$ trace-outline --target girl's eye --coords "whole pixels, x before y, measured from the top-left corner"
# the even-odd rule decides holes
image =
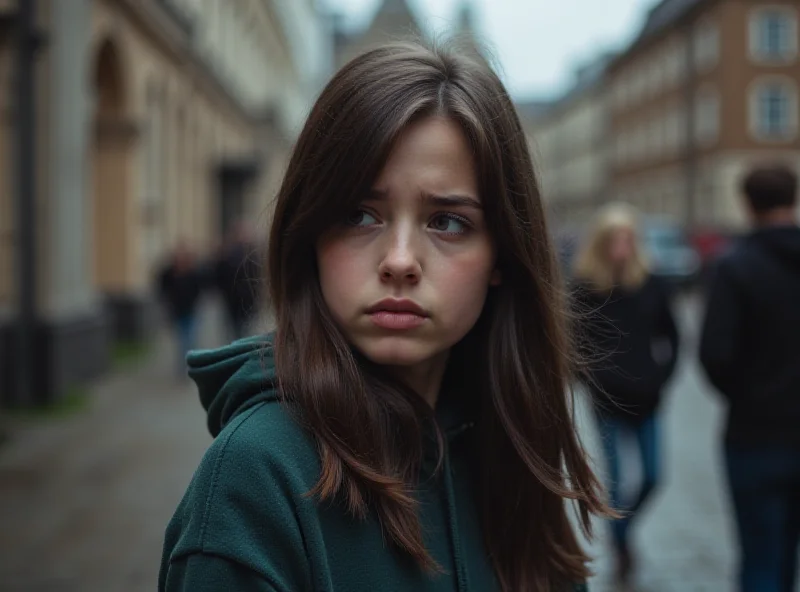
[[[363,210],[356,210],[351,214],[349,215],[346,222],[348,226],[363,227],[378,223],[375,217]]]
[[[455,235],[463,234],[467,232],[469,228],[469,224],[467,220],[459,216],[452,214],[439,214],[434,217],[430,224],[431,228],[439,232]]]

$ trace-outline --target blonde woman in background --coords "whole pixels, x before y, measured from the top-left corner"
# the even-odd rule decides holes
[[[638,512],[657,484],[659,475],[659,433],[656,413],[663,387],[674,370],[678,351],[678,332],[670,307],[668,287],[650,273],[645,255],[639,244],[639,222],[635,211],[624,204],[612,204],[600,212],[575,260],[572,272],[575,285],[574,293],[580,312],[581,323],[579,335],[590,363],[587,383],[592,394],[607,463],[609,500],[613,508],[624,515],[612,525],[617,564],[617,577],[622,584],[629,579],[634,563],[629,544],[629,529]],[[620,454],[621,441],[626,435],[635,441],[642,468],[642,483],[633,499],[622,499],[620,484],[630,473],[630,466]]]

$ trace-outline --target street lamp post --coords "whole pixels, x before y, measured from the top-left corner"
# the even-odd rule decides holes
[[[35,56],[39,40],[35,31],[36,0],[25,0],[18,3],[16,19],[17,45],[16,77],[17,95],[16,105],[17,167],[17,244],[18,307],[16,350],[16,389],[14,405],[29,405],[34,402],[35,340],[37,325],[36,243],[35,146]]]

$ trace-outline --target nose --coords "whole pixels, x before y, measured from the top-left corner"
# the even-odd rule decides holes
[[[398,228],[392,232],[388,233],[388,246],[379,267],[379,274],[383,282],[400,282],[414,284],[420,280],[422,269],[417,241],[411,228]]]

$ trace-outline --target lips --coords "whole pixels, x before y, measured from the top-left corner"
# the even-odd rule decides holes
[[[411,314],[423,317],[429,317],[428,313],[420,306],[411,300],[405,299],[384,299],[366,309],[368,314],[372,314],[380,312],[401,313]]]
[[[391,330],[404,330],[413,329],[425,323],[429,315],[423,308],[411,300],[403,299],[385,299],[368,308],[367,313],[374,324],[380,328]]]

